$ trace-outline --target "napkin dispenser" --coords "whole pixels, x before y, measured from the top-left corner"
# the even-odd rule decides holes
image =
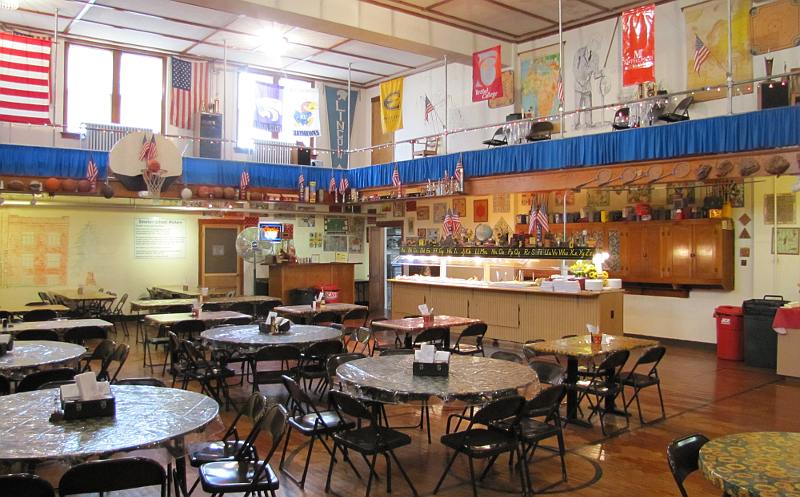
[[[413,376],[445,377],[449,376],[449,365],[450,353],[445,351],[436,351],[434,345],[423,345],[420,350],[415,351],[413,366]]]
[[[61,419],[66,420],[73,420],[104,417],[114,417],[116,410],[116,406],[115,399],[111,392],[107,382],[95,383],[96,391],[94,397],[86,399],[82,398],[77,384],[64,385],[60,389],[61,413]]]

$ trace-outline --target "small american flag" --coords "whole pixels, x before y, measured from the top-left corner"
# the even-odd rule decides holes
[[[454,177],[458,183],[460,188],[462,186],[464,178],[464,169],[463,165],[462,156],[460,155],[454,170]]]
[[[540,204],[538,209],[537,216],[537,223],[540,226],[542,233],[546,233],[550,232],[549,222],[546,210],[546,206],[544,200]]]
[[[245,170],[246,171],[242,171],[240,178],[240,183],[239,187],[240,193],[240,199],[245,198],[247,189],[249,188],[250,180],[249,172]]]
[[[454,235],[457,235],[460,231],[461,225],[460,221],[460,217],[457,211],[453,211],[451,215],[451,219],[452,231]]]
[[[335,195],[337,190],[336,189],[336,180],[334,176],[332,175],[330,179],[329,184],[328,190],[330,194]]]
[[[95,188],[98,176],[98,169],[92,157],[90,157],[87,163],[86,178],[91,184],[92,189]]]
[[[536,202],[532,200],[531,205],[531,210],[529,216],[528,230],[528,234],[535,234],[538,216],[538,213],[536,207]]]
[[[192,62],[172,57],[171,64],[172,73],[171,78],[171,93],[170,124],[183,129],[192,129],[194,116],[208,100],[209,88],[209,71],[207,62]]]
[[[453,229],[452,214],[450,209],[448,209],[445,216],[443,220],[442,226],[443,232],[446,237],[453,234]]]
[[[708,48],[699,37],[697,34],[695,37],[694,70],[698,74],[699,73],[701,66],[706,61],[710,54],[710,50]]]
[[[301,190],[302,189],[303,189],[305,181],[303,173],[301,172],[298,177],[298,184]]]
[[[396,188],[400,188],[401,184],[400,173],[399,175],[399,170],[395,164],[395,166],[392,175],[392,183]]]
[[[434,112],[434,106],[426,94],[425,99],[425,110],[424,119],[426,123],[427,121],[428,123],[430,114]]]
[[[346,176],[342,176],[339,183],[339,191],[342,193],[346,192],[346,191],[349,187],[349,181],[347,177]]]
[[[565,95],[564,88],[563,79],[559,73],[559,75],[557,81],[557,86],[556,90],[557,94],[557,97],[562,107],[564,106]]]
[[[157,156],[158,151],[155,139],[155,135],[152,135],[150,140],[148,140],[146,134],[143,137],[142,143],[139,155],[139,160],[146,162],[153,159]]]

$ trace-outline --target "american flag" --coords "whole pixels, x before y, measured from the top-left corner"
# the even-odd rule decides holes
[[[694,70],[695,72],[699,73],[702,64],[706,61],[710,54],[710,50],[708,48],[699,37],[697,34],[695,37]]]
[[[464,169],[463,165],[462,156],[460,155],[454,170],[454,177],[458,183],[460,188],[463,183],[464,177]]]
[[[98,169],[92,157],[90,157],[87,163],[86,178],[91,184],[93,190],[95,188],[98,176]]]
[[[149,141],[144,133],[139,155],[139,160],[145,162],[154,159],[157,155],[157,147],[154,134]]]
[[[535,234],[536,227],[537,223],[538,215],[536,207],[536,203],[532,198],[531,205],[531,210],[529,216],[528,230],[528,234]]]
[[[245,170],[241,172],[239,188],[240,192],[240,199],[244,198],[247,190],[249,188],[250,180],[250,176],[248,171]]]
[[[392,183],[396,188],[400,188],[401,184],[401,181],[399,171],[397,167],[398,166],[395,166],[392,175]]]
[[[550,232],[549,222],[547,214],[546,209],[545,201],[543,200],[540,204],[537,213],[537,224],[540,226],[542,233],[546,233]]]
[[[208,100],[209,88],[208,62],[192,62],[172,57],[171,64],[172,73],[171,84],[171,95],[170,124],[183,129],[192,129],[194,116]]]
[[[305,181],[303,173],[301,172],[298,177],[298,184],[300,189],[303,190]]]
[[[454,235],[457,235],[460,231],[461,226],[460,221],[460,217],[457,211],[454,210],[451,215],[451,219],[452,231]]]
[[[50,77],[51,41],[6,33],[0,33],[0,121],[36,124],[50,124]]]
[[[557,97],[562,107],[564,106],[564,102],[565,98],[564,89],[563,79],[559,73],[559,75],[557,81],[557,86],[556,90],[557,94]]]
[[[336,193],[336,180],[334,176],[332,175],[330,179],[329,184],[328,190],[330,194],[335,195]]]
[[[424,119],[426,123],[427,121],[428,123],[430,114],[434,112],[434,106],[426,94],[425,99],[425,112]]]
[[[453,234],[453,229],[452,214],[450,209],[448,209],[445,216],[443,220],[442,226],[443,232],[446,237]]]
[[[349,187],[349,181],[347,177],[346,176],[342,176],[339,183],[339,191],[342,193],[346,192],[346,191]]]

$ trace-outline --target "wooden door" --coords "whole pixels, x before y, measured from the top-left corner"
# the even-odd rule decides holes
[[[393,142],[393,133],[384,133],[382,129],[380,113],[380,100],[378,96],[371,99],[371,145],[377,145],[391,143]],[[392,162],[394,159],[394,146],[377,149],[373,149],[371,153],[371,164],[383,164]]]
[[[629,225],[628,235],[629,249],[628,255],[629,259],[629,278],[634,281],[656,281],[660,278],[661,270],[661,231],[660,226],[643,223]]]
[[[722,275],[722,266],[723,258],[720,253],[721,243],[721,228],[720,223],[696,224],[691,227],[693,230],[693,247],[692,254],[694,263],[693,268],[693,279],[698,280],[719,280]]]
[[[241,228],[241,224],[222,220],[199,220],[200,227],[199,234],[199,275],[198,279],[200,287],[207,287],[218,292],[226,292],[233,291],[241,295],[243,284],[243,261],[236,255],[235,242]]]
[[[384,253],[385,241],[385,230],[381,227],[369,228],[369,303],[370,311],[383,311],[385,297],[384,286],[386,270]]]
[[[674,223],[666,229],[667,235],[665,238],[665,258],[666,276],[672,279],[684,281],[691,279],[693,275],[694,260],[695,254],[693,244],[693,227],[690,225]]]

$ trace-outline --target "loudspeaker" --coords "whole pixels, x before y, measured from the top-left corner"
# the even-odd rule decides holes
[[[311,152],[310,148],[298,148],[297,153],[298,165],[311,165]]]
[[[774,82],[772,83],[762,83],[760,86],[760,108],[763,109],[787,106],[789,105],[789,89],[788,84],[781,84],[781,82]]]
[[[314,167],[322,167],[325,165],[324,164],[323,160],[319,159],[312,159],[311,162],[311,166]]]

